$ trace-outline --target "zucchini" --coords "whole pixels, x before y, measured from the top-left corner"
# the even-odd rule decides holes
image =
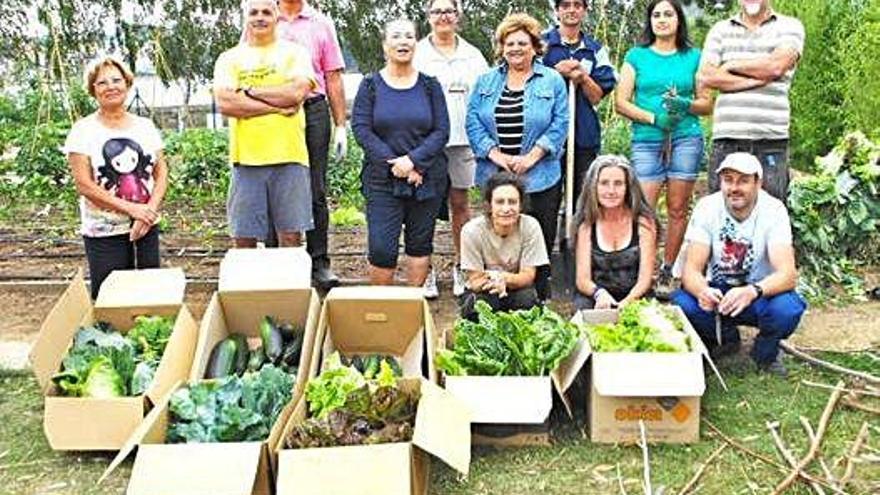
[[[281,358],[282,362],[290,366],[299,366],[303,342],[303,337],[300,333],[292,341],[285,345]]]
[[[268,361],[272,363],[276,363],[280,357],[283,351],[283,341],[281,333],[275,325],[270,317],[266,316],[261,320],[260,327],[260,334],[264,353]]]
[[[291,323],[283,323],[277,326],[282,335],[283,341],[286,343],[293,341],[298,336],[302,335],[304,333]]]
[[[233,339],[227,338],[216,344],[211,353],[205,375],[205,378],[212,379],[225,377],[231,375],[235,369],[236,355],[238,345]]]
[[[237,346],[236,351],[234,370],[235,374],[240,375],[246,371],[249,358],[249,349],[246,337],[240,334],[232,334],[228,337],[234,340]]]
[[[249,352],[249,357],[247,367],[247,371],[259,371],[262,367],[265,361],[265,356],[262,347],[257,347],[257,348]]]

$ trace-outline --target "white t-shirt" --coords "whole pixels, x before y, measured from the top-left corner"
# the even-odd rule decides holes
[[[498,236],[493,230],[489,219],[484,214],[472,219],[462,228],[461,239],[461,268],[466,271],[476,271],[499,270],[517,274],[524,267],[535,267],[549,264],[548,258],[540,225],[536,219],[521,213],[517,229],[505,237]]]
[[[748,218],[741,222],[734,218],[725,207],[723,193],[717,192],[701,199],[694,209],[686,234],[686,241],[711,246],[711,257],[706,271],[710,281],[735,286],[758,282],[774,271],[769,260],[768,247],[772,245],[792,245],[792,236],[789,215],[782,202],[761,190],[755,207]]]
[[[89,158],[95,182],[113,195],[130,202],[144,204],[149,201],[154,186],[153,171],[159,153],[164,147],[158,130],[150,119],[132,115],[131,125],[123,129],[112,129],[101,124],[95,113],[75,122],[62,149],[65,154],[76,153],[85,155]],[[80,197],[81,235],[89,237],[104,237],[129,233],[132,221],[127,214],[98,207],[84,197]]]

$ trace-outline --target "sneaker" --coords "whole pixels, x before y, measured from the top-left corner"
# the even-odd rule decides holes
[[[788,378],[788,371],[782,361],[782,351],[780,350],[772,361],[765,363],[757,363],[758,369],[763,372],[775,375],[781,378]]]
[[[654,291],[655,296],[658,300],[665,301],[669,301],[672,293],[676,289],[675,284],[675,280],[672,273],[672,267],[664,263],[660,268],[656,281]]]
[[[466,280],[465,276],[460,267],[461,266],[455,265],[452,270],[453,280],[453,295],[457,297],[463,295],[466,289]]]
[[[424,295],[425,299],[431,300],[435,299],[439,297],[439,293],[437,285],[436,275],[433,266],[432,266],[425,281],[423,285]]]

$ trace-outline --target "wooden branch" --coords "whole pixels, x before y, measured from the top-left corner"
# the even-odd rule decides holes
[[[782,349],[793,356],[812,364],[819,366],[841,373],[861,378],[871,383],[880,384],[880,378],[869,373],[854,370],[825,361],[814,357],[799,350],[789,343],[783,340],[779,345]]]
[[[778,469],[787,473],[790,469],[784,466],[764,455],[756,452],[730,437],[724,433],[708,420],[703,419],[709,429],[711,430],[724,441],[733,447],[750,456]],[[806,481],[813,481],[839,495],[847,495],[846,492],[831,485],[827,481],[812,475],[806,472],[801,471],[797,475]]]
[[[708,458],[700,465],[694,475],[682,489],[679,493],[679,495],[685,495],[691,491],[695,486],[704,473],[706,469],[711,463],[717,457],[728,447],[728,443],[723,443],[720,447],[710,454]]]
[[[840,486],[843,487],[850,481],[854,473],[855,463],[854,461],[863,445],[867,440],[869,429],[868,430],[869,422],[863,422],[859,432],[851,447],[846,459],[846,463],[844,473],[841,477],[840,482]]]
[[[620,463],[616,463],[616,471],[618,484],[621,494],[622,495],[628,495],[628,494],[624,486],[623,480],[620,469]]]
[[[849,394],[864,395],[874,397],[880,397],[880,392],[865,389],[845,388],[841,389]],[[807,380],[801,380],[802,384],[812,387],[825,389],[830,390],[834,390],[834,386],[826,384],[814,382]]]
[[[788,464],[792,468],[798,469],[798,465],[797,461],[792,453],[785,444],[779,432],[779,422],[776,421],[772,422],[768,421],[766,425],[770,433],[776,447],[784,459]],[[812,489],[819,495],[825,495],[824,491],[817,483],[809,482]]]
[[[811,443],[808,452],[797,464],[786,478],[776,486],[773,495],[779,495],[785,491],[797,478],[799,474],[813,459],[818,451],[826,431],[831,416],[843,392],[844,381],[839,381],[831,395],[821,416],[817,427],[815,439]]]
[[[830,484],[839,488],[840,486],[838,483],[831,470],[820,453],[817,459],[824,474]],[[810,443],[815,441],[816,436],[808,418],[800,415],[799,420],[807,435]]]
[[[866,405],[851,397],[843,398],[843,404],[854,409],[874,414],[880,415],[880,408],[874,408]]]
[[[644,481],[643,479],[645,495],[653,495],[653,491],[651,483],[651,477],[649,453],[647,442],[644,421],[639,419],[640,439],[640,444],[643,456],[643,471]]]

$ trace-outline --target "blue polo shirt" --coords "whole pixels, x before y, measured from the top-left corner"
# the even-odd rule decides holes
[[[547,44],[547,51],[543,58],[544,65],[551,68],[562,60],[573,59],[580,61],[582,65],[590,67],[590,76],[603,90],[606,95],[614,89],[617,81],[607,48],[591,37],[581,32],[581,40],[578,46],[571,47],[563,43],[558,26],[548,30],[544,34],[544,39]],[[601,143],[601,136],[599,120],[594,108],[582,91],[577,91],[576,102],[575,144],[577,149],[598,151]]]

